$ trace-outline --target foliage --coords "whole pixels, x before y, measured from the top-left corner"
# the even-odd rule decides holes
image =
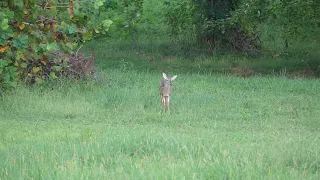
[[[167,26],[165,22],[165,6],[163,2],[158,0],[144,0],[143,3],[142,9],[141,18],[138,24],[137,25],[137,32],[144,35],[147,34],[147,35],[151,34],[153,36],[167,35]]]
[[[19,79],[26,79],[38,83],[45,79],[52,79],[57,77],[61,71],[70,67],[67,59],[53,57],[52,52],[59,51],[69,53],[75,52],[80,44],[91,39],[97,34],[108,31],[112,21],[108,19],[101,20],[99,13],[99,9],[103,4],[104,0],[95,0],[91,1],[81,0],[71,0],[65,3],[57,0],[43,1],[45,0],[35,1],[31,1],[27,0],[23,1],[8,0],[8,4],[1,6],[0,17],[0,21],[1,25],[0,30],[0,57],[6,65],[1,65],[0,70],[5,74],[1,74],[2,80],[0,87],[4,87],[12,84],[7,82],[15,82]]]
[[[8,24],[9,20],[13,17],[13,13],[8,11],[3,11],[1,12],[0,13],[0,24],[1,22],[0,31],[0,91],[4,88],[8,88],[15,87],[18,79],[16,69],[17,69],[13,64],[8,57],[12,56],[12,52],[6,50],[8,47],[7,42],[6,40],[12,37],[13,33],[12,29],[10,29]],[[26,41],[27,37],[23,36],[19,36],[14,42],[14,46],[18,47],[20,46],[24,48],[26,44],[19,41]]]
[[[245,50],[253,50],[258,49],[256,37],[253,31],[247,32],[242,30],[242,26],[239,22],[235,21],[231,15],[234,10],[238,7],[238,1],[223,1],[205,0],[207,1],[199,0],[185,0],[181,1],[166,1],[165,3],[167,6],[166,13],[167,21],[172,30],[173,34],[193,34],[197,36],[199,40],[203,43],[208,43],[216,46],[221,45],[225,46],[226,45],[230,47],[231,44],[234,49]]]
[[[10,65],[10,61],[4,59],[0,59],[0,87],[0,91],[2,91],[1,89],[5,89],[13,87],[16,87],[17,80],[18,78],[18,74],[16,70],[16,67],[12,65]]]
[[[112,24],[109,29],[108,33],[105,33],[109,36],[116,36],[122,38],[123,38],[134,35],[137,29],[138,24],[141,19],[142,12],[143,0],[125,0],[121,1],[115,0],[106,0],[105,5],[100,10],[100,14],[101,18],[108,18]]]
[[[162,35],[167,33],[167,27],[165,21],[165,6],[162,1],[156,0],[126,0],[122,1],[116,0],[106,0],[105,6],[100,9],[100,15],[102,19],[104,17],[109,19],[113,22],[110,26],[109,31],[105,34],[109,37],[122,39],[129,38],[134,39],[140,36],[148,35],[149,36]]]
[[[309,39],[313,39],[315,35],[319,33],[320,27],[320,4],[318,1],[310,0],[297,0],[293,1],[285,0],[280,1],[276,1],[269,4],[269,11],[272,13],[268,19],[268,23],[272,24],[281,28],[280,32],[283,37],[287,39],[290,38]]]
[[[196,22],[197,20],[201,20],[200,19],[198,15],[202,16],[199,14],[199,10],[192,1],[188,0],[174,1],[170,1],[166,0],[164,3],[165,7],[165,13],[166,21],[171,29],[172,36],[173,35],[183,34],[187,33],[189,34],[194,30],[193,26]]]
[[[319,11],[320,5],[318,2],[311,0],[297,0],[293,1],[289,0],[284,0],[270,1],[266,0],[250,1],[248,0],[241,4],[239,8],[233,13],[234,21],[241,23],[243,27],[247,30],[255,31],[262,23],[266,23],[270,26],[273,26],[277,33],[280,33],[282,37],[287,38],[293,37],[303,39],[313,37],[318,31],[320,27],[320,13]]]
[[[172,29],[174,34],[184,34],[186,30],[197,35],[201,41],[212,43],[216,45],[222,44],[223,45],[232,44],[231,48],[243,50],[251,50],[260,49],[260,45],[259,35],[264,31],[260,28],[267,24],[273,27],[274,31],[286,39],[294,38],[309,39],[313,37],[319,32],[320,24],[320,5],[317,1],[309,0],[305,1],[301,0],[275,0],[277,1],[261,0],[254,1],[250,0],[230,0],[226,1],[206,0],[185,0],[181,1],[164,1],[167,6],[166,11],[167,23]]]

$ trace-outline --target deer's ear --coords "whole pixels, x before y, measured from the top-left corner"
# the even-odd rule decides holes
[[[168,79],[166,74],[164,73],[162,73],[163,78],[167,80]]]
[[[177,75],[173,76],[171,79],[172,81],[176,79],[177,77]]]

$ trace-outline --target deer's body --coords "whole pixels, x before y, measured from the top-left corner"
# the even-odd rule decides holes
[[[172,88],[172,81],[177,77],[176,75],[170,78],[164,73],[162,73],[163,77],[163,78],[160,82],[160,89],[161,105],[165,110],[167,107],[168,111],[170,111],[170,99]]]

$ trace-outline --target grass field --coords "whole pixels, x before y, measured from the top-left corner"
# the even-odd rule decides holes
[[[244,78],[220,75],[179,74],[175,81],[170,114],[161,112],[159,106],[158,84],[162,74],[147,71],[123,70],[106,69],[101,72],[101,80],[97,82],[90,81],[78,83],[66,80],[53,83],[47,83],[37,87],[19,87],[13,92],[2,97],[0,107],[0,179],[152,179],[320,179],[320,114],[319,107],[320,97],[319,92],[320,84],[319,80],[301,79],[289,79],[281,77],[258,77]]]
[[[280,42],[269,43],[268,46],[259,53],[241,53],[233,51],[220,49],[216,49],[207,45],[200,44],[190,40],[179,40],[157,37],[159,38],[139,39],[135,41],[121,40],[120,41],[105,39],[90,42],[85,46],[94,50],[97,56],[97,66],[101,69],[117,68],[123,70],[138,70],[143,71],[147,70],[151,71],[160,72],[164,71],[169,72],[177,72],[187,74],[228,74],[245,75],[249,70],[255,75],[264,76],[266,75],[296,77],[320,77],[320,41],[315,40],[301,44],[301,42],[297,42],[288,49],[281,48]],[[240,71],[233,72],[236,68]]]
[[[248,55],[211,51],[188,44],[181,46],[177,43],[166,43],[162,41],[146,40],[139,44],[99,40],[88,44],[81,51],[85,52],[88,47],[94,50],[97,56],[97,79],[84,82],[65,79],[33,86],[20,85],[16,90],[0,95],[0,180],[5,179],[226,179],[320,179],[320,83],[319,79],[287,78],[287,73],[297,70],[308,69],[319,74],[318,50],[308,55],[280,52],[273,55]],[[173,83],[174,88],[171,103],[171,113],[161,112],[158,88],[162,70],[171,75],[178,74],[177,79]],[[246,78],[232,76],[229,72],[234,67],[253,69],[258,76]]]

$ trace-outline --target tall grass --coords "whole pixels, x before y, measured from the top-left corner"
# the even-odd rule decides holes
[[[263,50],[259,53],[254,54],[237,52],[228,50],[220,49],[211,45],[198,44],[195,39],[191,38],[161,37],[155,37],[143,36],[139,39],[131,40],[126,40],[102,39],[89,43],[86,47],[95,50],[98,58],[97,65],[100,69],[111,69],[115,68],[119,69],[128,70],[132,69],[139,70],[148,70],[156,72],[167,71],[172,71],[184,73],[221,74],[233,74],[233,69],[238,68],[245,70],[251,70],[257,75],[273,75],[280,76],[284,75],[292,77],[297,76],[320,77],[320,59],[319,61],[320,52],[318,47],[320,42],[315,39],[309,42],[304,42],[303,47],[300,42],[295,42],[291,43],[288,49],[280,48],[284,41],[279,40],[275,41],[264,41]]]
[[[118,179],[268,179],[320,179],[320,129],[319,92],[320,84],[318,80],[294,79],[267,77],[242,78],[222,75],[179,74],[175,81],[170,114],[161,112],[158,85],[161,75],[156,72],[134,70],[125,68],[117,70],[108,69],[101,72],[99,81],[77,82],[64,80],[35,87],[20,86],[13,92],[2,97],[0,107],[0,179]]]
[[[286,51],[273,52],[255,56],[216,50],[218,49],[198,44],[192,40],[157,38],[145,38],[132,41],[99,40],[89,43],[84,49],[93,48],[97,56],[96,64],[98,73],[95,81],[79,81],[64,79],[29,87],[21,85],[12,92],[3,94],[0,99],[0,179],[227,179],[320,179],[320,127],[319,94],[320,82],[316,79],[289,79],[283,76],[292,71],[306,69],[318,70],[317,51],[306,55],[302,52]],[[160,111],[159,83],[162,70],[170,75],[177,74],[177,79],[173,83],[174,88],[171,103],[171,113]],[[249,78],[236,77],[229,75],[232,68],[252,68],[257,74],[269,76],[256,76]]]

